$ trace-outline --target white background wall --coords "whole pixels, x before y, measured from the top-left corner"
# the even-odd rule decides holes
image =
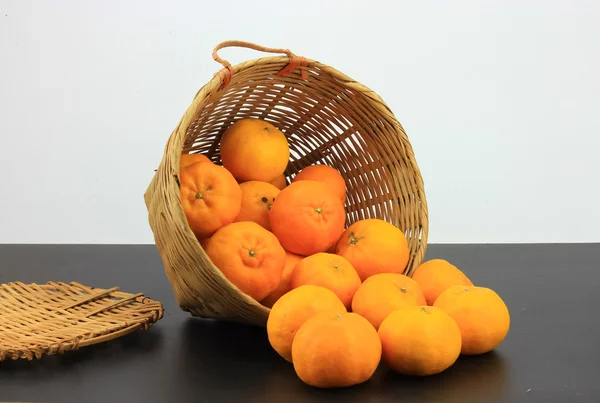
[[[0,243],[153,243],[142,196],[162,155],[165,142],[198,89],[220,68],[210,57],[213,46],[225,39],[243,39],[274,47],[288,47],[296,53],[330,64],[378,92],[395,112],[410,137],[425,181],[430,211],[430,242],[565,242],[600,241],[599,139],[600,129],[600,3],[592,1],[362,1],[105,1],[0,1]],[[258,56],[250,51],[225,50],[223,55],[234,63]]]

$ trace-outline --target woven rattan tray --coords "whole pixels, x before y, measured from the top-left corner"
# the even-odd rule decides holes
[[[82,285],[75,282],[67,283],[27,284],[14,282],[0,285],[0,361],[7,359],[27,359],[40,358],[45,355],[59,354],[85,346],[99,343],[119,337],[139,329],[147,330],[150,326],[162,318],[164,310],[161,303],[145,298],[142,293],[134,294],[120,292],[118,287],[107,289],[99,289]]]

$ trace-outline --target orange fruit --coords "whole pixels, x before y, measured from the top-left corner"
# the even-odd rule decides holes
[[[260,225],[264,228],[270,231],[271,227],[269,220],[269,211],[276,197],[280,191],[274,186],[267,182],[255,181],[244,182],[239,185],[242,191],[241,209],[235,221],[251,221]]]
[[[352,301],[352,311],[357,313],[364,317],[377,329],[385,318],[392,312],[400,307],[409,306],[420,306],[426,304],[425,299],[419,285],[415,281],[403,274],[389,273],[380,273],[372,276],[366,279],[357,290]]]
[[[433,306],[444,311],[456,321],[461,332],[462,338],[462,354],[470,355],[484,354],[496,348],[507,336],[510,326],[510,315],[507,307],[499,295],[491,289],[483,287],[454,285],[450,287],[439,296]]]
[[[311,317],[320,312],[332,312],[336,314],[339,312],[346,312],[345,307],[336,295],[331,291],[322,287],[310,285],[306,285],[295,289],[285,294],[274,304],[269,314],[266,327],[269,341],[276,352],[288,361],[292,362],[292,343],[298,329]]]
[[[270,182],[268,182],[280,190],[281,190],[287,186],[287,184],[284,173],[279,176]],[[246,181],[238,180],[238,183],[244,183],[248,181]]]
[[[333,388],[346,387],[362,383],[370,379],[378,366],[381,359],[382,346],[377,332],[367,320],[358,314],[341,312],[337,313],[326,312],[315,315],[306,321],[297,332],[292,345],[293,364],[296,373],[303,382],[314,387],[323,388]]]
[[[425,306],[408,306],[398,309],[391,313],[381,324],[378,331],[382,345],[382,360],[393,370],[404,375],[423,376],[432,375],[442,372],[451,366],[459,358],[461,347],[461,333],[455,321],[441,309]]]
[[[180,159],[180,170],[190,165],[194,164],[198,162],[212,162],[209,158],[202,154],[181,154]]]
[[[252,118],[235,121],[224,133],[220,142],[220,149],[223,166],[229,170],[235,178],[241,181],[247,181],[252,180],[270,182],[285,172],[290,156],[288,143],[284,134],[271,124],[263,120]]]
[[[341,256],[321,252],[304,258],[294,268],[291,275],[290,284],[293,289],[303,285],[309,284],[321,286],[329,289],[337,295],[348,309],[351,305],[353,296],[361,284],[359,276],[349,262]]]
[[[291,281],[291,274],[293,270],[296,265],[303,257],[286,251],[286,261],[279,286],[261,302],[264,306],[271,307],[285,294],[291,290],[290,279]]]
[[[272,231],[278,238],[286,250],[301,255],[307,256],[328,250],[336,241],[343,232],[346,215],[342,204],[334,192],[321,182],[306,180],[291,184],[281,191],[273,204],[269,214]]]
[[[281,190],[287,186],[286,179],[284,174],[282,174],[276,178],[270,182],[270,183],[276,187],[280,190]]]
[[[219,229],[206,243],[206,253],[227,279],[243,292],[259,302],[276,289],[280,282],[285,263],[285,252],[274,235],[257,224],[252,222],[239,222],[227,225]]]
[[[423,263],[415,270],[411,277],[419,284],[425,296],[428,305],[433,305],[435,301],[441,293],[451,286],[455,285],[470,286],[474,284],[468,279],[466,275],[455,266],[446,261],[441,259],[434,259]]]
[[[335,192],[344,204],[346,197],[346,183],[339,171],[332,167],[325,165],[319,164],[306,167],[293,178],[292,183],[303,180],[313,180],[323,182]]]
[[[234,221],[241,209],[242,191],[232,175],[224,167],[209,163],[195,163],[182,169],[180,175],[180,199],[190,228],[199,239],[205,238],[210,236],[221,227]]]
[[[403,273],[409,259],[409,250],[407,241],[403,232],[395,226],[380,219],[364,219],[354,223],[344,231],[336,245],[336,253],[346,258],[354,266],[362,281],[375,274],[382,273]]]

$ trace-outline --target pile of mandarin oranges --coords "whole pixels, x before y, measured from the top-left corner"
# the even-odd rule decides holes
[[[434,259],[422,263],[409,278],[404,273],[409,260],[409,246],[403,231],[387,221],[373,218],[357,221],[346,227],[346,181],[335,168],[320,164],[308,166],[295,175],[288,185],[284,173],[291,155],[285,134],[270,123],[259,119],[249,118],[236,121],[224,133],[220,142],[221,166],[200,154],[182,154],[180,160],[180,198],[189,226],[211,260],[224,276],[242,292],[271,309],[266,328],[270,344],[279,355],[292,364],[297,375],[304,382],[315,387],[328,388],[351,386],[368,381],[381,363],[390,369],[404,375],[421,376],[438,374],[453,365],[461,355],[484,354],[496,348],[506,338],[510,325],[509,312],[503,300],[490,288],[475,286],[463,272],[446,260]]]

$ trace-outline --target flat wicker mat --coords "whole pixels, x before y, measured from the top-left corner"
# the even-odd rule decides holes
[[[161,303],[145,298],[142,293],[132,294],[117,291],[118,287],[107,289],[99,289],[82,285],[75,282],[67,283],[27,284],[15,282],[0,285],[0,361],[7,359],[27,359],[40,358],[45,355],[59,354],[85,346],[110,340],[140,329],[146,330],[163,317],[164,310]]]

